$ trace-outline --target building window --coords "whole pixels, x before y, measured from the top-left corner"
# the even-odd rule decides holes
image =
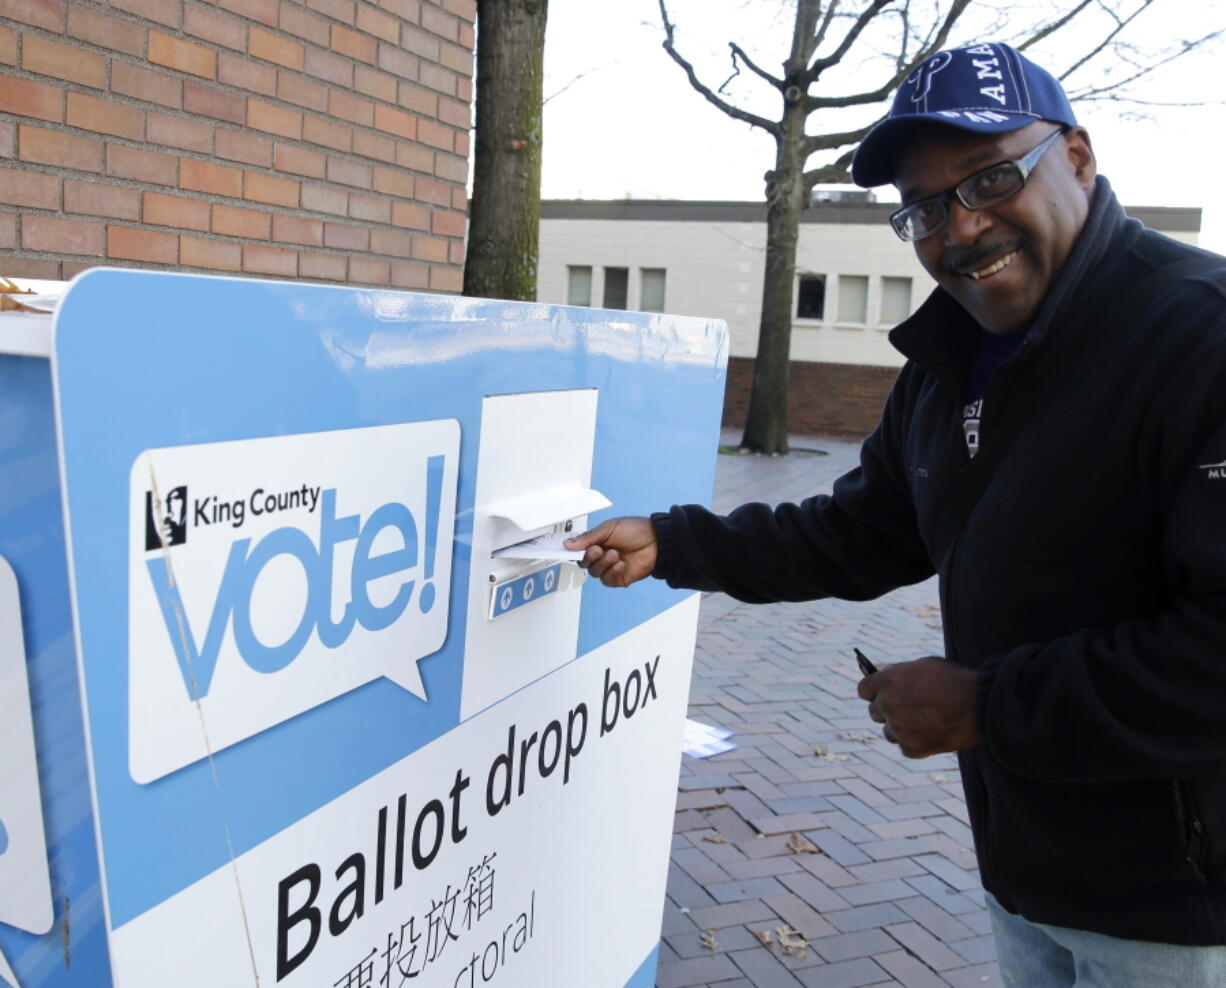
[[[646,312],[665,312],[665,293],[666,269],[642,268],[640,272],[640,310]]]
[[[820,275],[801,275],[799,279],[796,318],[801,319],[807,319],[820,320],[824,318],[825,279]]]
[[[626,310],[628,302],[628,268],[622,267],[604,267],[603,307],[610,309]]]
[[[880,323],[884,325],[893,325],[903,321],[911,314],[911,279],[906,277],[882,277],[882,290]]]
[[[863,324],[867,322],[867,310],[868,276],[860,276],[840,275],[838,290],[838,324]]]
[[[590,306],[592,297],[592,268],[588,266],[568,266],[567,270],[568,274],[567,303],[574,306]]]

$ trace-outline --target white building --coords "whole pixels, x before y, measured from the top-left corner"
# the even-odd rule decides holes
[[[616,201],[559,200],[542,202],[538,299],[547,302],[659,311],[725,319],[731,332],[731,356],[725,425],[741,426],[757,340],[765,257],[766,209],[764,203],[630,200]],[[831,201],[814,202],[803,214],[798,242],[792,347],[792,430],[864,435],[875,422],[882,400],[903,358],[888,344],[887,331],[921,304],[933,286],[910,246],[898,240],[886,220],[896,205],[872,202],[867,193],[846,192]],[[1141,207],[1127,210],[1147,225],[1189,243],[1196,243],[1202,212],[1196,208]]]

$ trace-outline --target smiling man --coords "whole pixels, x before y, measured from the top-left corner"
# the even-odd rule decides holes
[[[852,176],[863,187],[894,183],[903,202],[890,221],[938,286],[890,340],[907,358],[857,469],[837,480],[832,495],[774,507],[750,503],[722,518],[691,504],[646,518],[614,519],[573,540],[590,572],[612,587],[653,575],[679,587],[722,591],[755,603],[835,596],[863,600],[938,573],[947,652],[871,671],[858,685],[871,718],[911,758],[956,750],[1004,979],[1009,986],[1139,988],[1226,985],[1226,470],[1226,260],[1147,231],[1123,213],[1057,80],[1004,44],[982,44],[938,53],[908,75],[888,114],[857,149]]]

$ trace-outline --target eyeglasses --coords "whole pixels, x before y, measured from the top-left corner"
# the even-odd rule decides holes
[[[1052,133],[1039,144],[1019,159],[1002,161],[974,173],[947,190],[905,205],[890,216],[890,223],[901,240],[908,242],[921,240],[941,230],[949,220],[949,202],[955,198],[967,209],[978,210],[992,206],[1016,194],[1024,188],[1027,178],[1043,155],[1064,132],[1063,128]]]

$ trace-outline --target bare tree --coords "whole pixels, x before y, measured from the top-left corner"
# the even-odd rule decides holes
[[[543,59],[548,0],[478,0],[476,115],[473,188],[463,290],[465,295],[534,301],[535,297],[539,247],[539,224],[542,147]]]
[[[861,0],[853,11],[848,0],[797,0],[790,50],[778,75],[761,67],[737,42],[729,42],[733,76],[716,90],[703,82],[693,64],[676,48],[676,29],[663,0],[658,0],[665,33],[664,50],[684,71],[692,87],[726,115],[769,133],[776,145],[775,167],[766,173],[767,239],[761,318],[750,405],[741,448],[775,455],[787,452],[787,402],[794,279],[799,221],[817,183],[849,183],[853,150],[880,116],[859,127],[816,134],[807,133],[810,118],[828,119],[836,109],[871,108],[887,99],[915,66],[939,50],[978,39],[957,36],[968,29],[1023,50],[1085,20],[1088,10],[1098,19],[1098,34],[1079,37],[1078,54],[1060,76],[1071,99],[1127,99],[1127,87],[1166,63],[1217,37],[1220,31],[1208,32],[1158,51],[1144,51],[1126,41],[1126,32],[1139,15],[1159,0],[1077,0],[1038,24],[1019,7],[962,0]],[[770,119],[736,105],[722,93],[743,68],[779,93],[783,106],[777,119]],[[823,77],[839,66],[879,66],[874,83],[858,92],[828,94],[822,90]],[[1068,80],[1075,72],[1094,76],[1094,82],[1077,90]],[[830,159],[811,168],[807,164],[816,155]],[[1109,63],[1114,71],[1103,75],[1101,63]]]

